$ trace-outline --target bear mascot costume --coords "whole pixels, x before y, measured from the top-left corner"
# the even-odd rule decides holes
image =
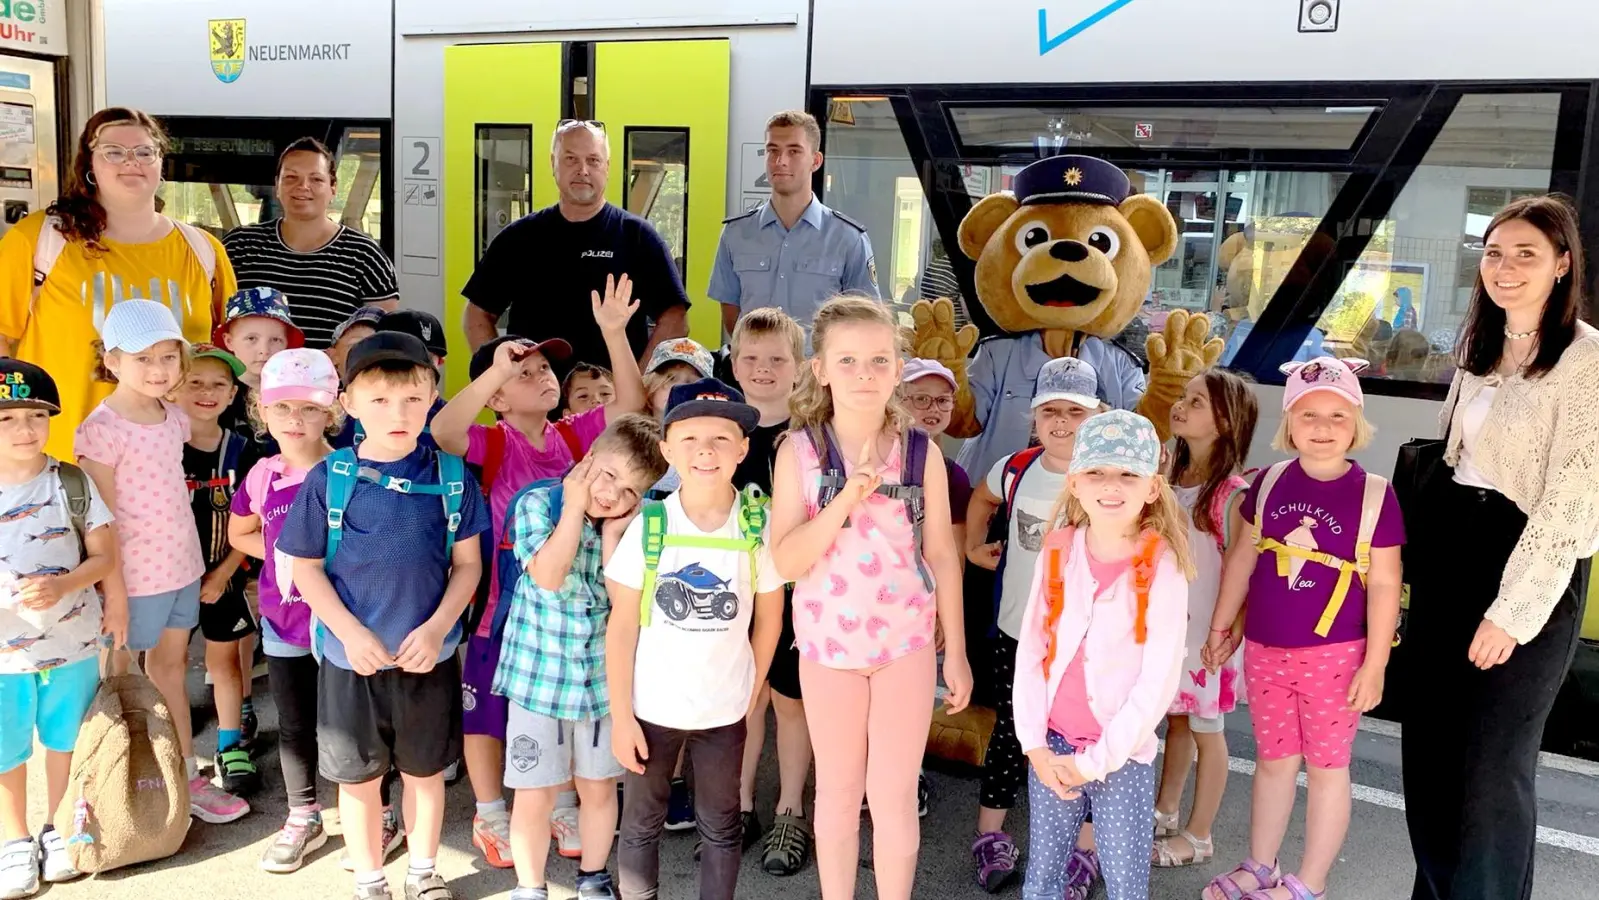
[[[1211,338],[1208,318],[1173,309],[1160,332],[1147,337],[1149,368],[1147,377],[1135,356],[1111,342],[1138,313],[1150,288],[1153,267],[1167,260],[1178,246],[1179,234],[1173,216],[1155,197],[1133,192],[1128,176],[1114,165],[1092,157],[1066,155],[1037,160],[1014,177],[1013,190],[980,199],[962,221],[958,230],[960,249],[975,262],[977,299],[1004,334],[978,341],[975,325],[956,330],[950,300],[919,301],[913,308],[915,355],[940,361],[954,373],[960,386],[948,434],[967,439],[957,460],[974,481],[985,477],[995,462],[1029,445],[1032,399],[1038,371],[1051,358],[1072,355],[1092,364],[1099,377],[1100,399],[1112,407],[1137,410],[1167,436],[1169,410],[1193,376],[1218,361],[1224,342]],[[975,359],[966,358],[975,343]]]

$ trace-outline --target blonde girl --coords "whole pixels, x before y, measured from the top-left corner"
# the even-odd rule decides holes
[[[814,353],[793,400],[790,438],[778,450],[769,538],[779,575],[795,581],[793,625],[801,653],[800,674],[816,761],[815,834],[822,900],[850,900],[855,894],[861,801],[865,795],[872,813],[877,896],[885,900],[908,900],[912,893],[919,842],[917,775],[931,718],[935,677],[934,622],[942,624],[949,709],[959,712],[969,701],[973,679],[966,658],[961,603],[961,572],[950,513],[945,466],[936,444],[910,429],[910,418],[894,399],[902,368],[897,328],[887,308],[874,300],[844,297],[829,301],[817,314],[812,331]],[[926,447],[919,479],[903,472],[909,440]],[[830,477],[835,494],[824,506],[820,494],[825,456],[846,461]],[[920,547],[913,518],[918,507],[925,511]]]

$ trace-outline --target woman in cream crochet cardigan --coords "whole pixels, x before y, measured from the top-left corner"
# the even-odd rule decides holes
[[[1589,562],[1599,534],[1599,334],[1584,321],[1583,256],[1575,212],[1563,196],[1520,199],[1499,212],[1490,224],[1471,307],[1457,351],[1458,365],[1443,416],[1451,478],[1436,478],[1411,519],[1425,524],[1412,533],[1411,612],[1405,641],[1416,672],[1434,687],[1405,717],[1402,748],[1407,816],[1417,870],[1412,900],[1513,900],[1531,897],[1536,823],[1535,773],[1543,729],[1577,645]]]

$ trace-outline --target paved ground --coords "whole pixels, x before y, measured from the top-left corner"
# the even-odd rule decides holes
[[[183,851],[173,859],[45,890],[40,896],[55,900],[142,900],[192,895],[198,900],[257,900],[277,891],[296,898],[348,898],[351,878],[337,866],[341,843],[335,838],[298,874],[277,877],[256,870],[256,860],[286,814],[275,752],[262,760],[268,788],[255,799],[256,811],[240,822],[219,827],[195,822]],[[1354,824],[1328,895],[1339,900],[1389,900],[1407,896],[1413,871],[1399,798],[1398,745],[1390,734],[1362,732],[1353,773],[1358,784]],[[1536,899],[1593,896],[1592,886],[1599,881],[1599,781],[1590,770],[1549,767],[1540,773],[1541,822]],[[971,881],[968,853],[977,782],[934,772],[931,811],[925,822],[917,898],[984,898]],[[1235,771],[1216,831],[1217,863],[1203,868],[1155,872],[1153,898],[1197,898],[1205,881],[1244,853],[1248,813],[1248,776],[1253,750],[1245,714],[1228,723]],[[473,797],[464,781],[453,787],[439,866],[462,900],[507,897],[515,882],[511,872],[491,869],[479,863],[468,839]],[[663,846],[662,899],[682,900],[696,896],[692,833],[668,835]],[[738,897],[784,900],[819,896],[814,865],[796,877],[781,880],[764,874],[752,858],[742,874]],[[570,897],[576,867],[561,859],[551,867],[552,896],[560,900]],[[275,729],[275,716],[262,679],[258,684],[263,732]],[[31,783],[32,822],[44,819],[42,771]],[[858,896],[874,897],[869,870],[869,823],[862,821],[867,847]],[[766,804],[775,800],[776,775],[768,757],[760,793]],[[1295,828],[1283,853],[1290,862],[1297,857],[1303,834]],[[403,853],[388,868],[396,885],[405,871]],[[1021,810],[1012,827],[1025,848],[1025,814]],[[1019,898],[1019,886],[1012,884],[1000,896]],[[214,730],[200,739],[201,751],[209,749]]]

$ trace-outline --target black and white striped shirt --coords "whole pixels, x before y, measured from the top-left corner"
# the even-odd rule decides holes
[[[361,305],[398,296],[398,287],[393,263],[369,235],[342,225],[332,240],[317,250],[303,253],[292,250],[282,240],[279,231],[280,219],[237,228],[221,240],[236,274],[240,290],[263,285],[277,288],[287,296],[294,321],[305,334],[307,346],[322,350],[330,344],[332,331]]]

